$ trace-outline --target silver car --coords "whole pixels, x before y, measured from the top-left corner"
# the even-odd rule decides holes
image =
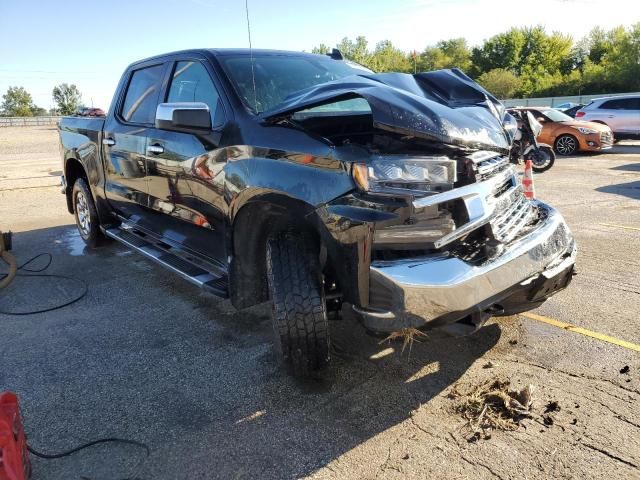
[[[575,116],[576,120],[589,121],[601,123],[610,127],[614,134],[615,139],[640,139],[640,95],[628,95],[626,96],[607,97],[593,100],[588,104],[580,109]]]

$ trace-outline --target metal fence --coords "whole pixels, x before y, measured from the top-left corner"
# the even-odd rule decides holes
[[[40,116],[36,117],[0,117],[0,127],[31,126],[40,126],[57,125],[61,117],[59,116]]]
[[[553,107],[561,104],[570,102],[575,103],[586,104],[595,99],[605,97],[610,97],[632,95],[640,96],[640,92],[633,93],[607,94],[584,95],[557,97],[525,98],[526,99],[507,99],[502,101],[507,107],[528,106],[540,106]]]

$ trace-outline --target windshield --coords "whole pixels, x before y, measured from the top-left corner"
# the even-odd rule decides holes
[[[319,84],[339,79],[347,76],[373,72],[353,62],[336,60],[327,57],[306,55],[297,56],[285,55],[264,55],[256,54],[253,58],[253,72],[252,76],[251,59],[249,55],[222,57],[220,59],[227,74],[245,105],[255,113],[260,113],[268,110],[278,105],[287,97],[293,93]],[[337,108],[342,112],[349,110],[349,104],[342,102]],[[356,103],[355,108],[362,111],[362,105]],[[255,96],[254,91],[253,75],[255,79]],[[326,105],[322,111],[328,111]]]
[[[540,112],[554,122],[558,122],[573,121],[574,119],[564,113],[554,109],[548,109],[546,110],[540,110]]]

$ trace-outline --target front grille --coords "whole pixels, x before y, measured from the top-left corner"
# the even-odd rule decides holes
[[[600,139],[601,147],[603,148],[607,148],[612,146],[613,144],[613,136],[611,131],[607,131],[609,132],[601,132],[600,135]]]
[[[476,173],[477,181],[483,181],[497,174],[509,166],[509,158],[506,156],[502,156],[495,153],[490,153],[486,152],[484,156],[479,158],[472,156],[471,158],[474,162],[476,169]]]
[[[518,185],[503,193],[497,200],[494,217],[490,223],[492,232],[495,239],[503,243],[508,243],[519,236],[524,227],[536,218],[535,214],[536,210],[528,199],[524,196],[522,186]]]

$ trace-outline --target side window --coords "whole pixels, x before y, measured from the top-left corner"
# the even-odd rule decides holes
[[[167,101],[170,102],[202,102],[208,105],[210,111],[212,126],[221,125],[224,121],[224,116],[220,101],[219,95],[206,69],[201,63],[193,61],[180,61],[176,65],[172,78]]]
[[[150,124],[154,123],[158,97],[163,69],[163,64],[154,66],[134,71],[129,83],[121,112],[122,118],[127,122]]]
[[[610,100],[603,103],[600,108],[604,109],[625,110],[633,110],[634,108],[633,104],[635,99],[613,99],[615,100]]]

